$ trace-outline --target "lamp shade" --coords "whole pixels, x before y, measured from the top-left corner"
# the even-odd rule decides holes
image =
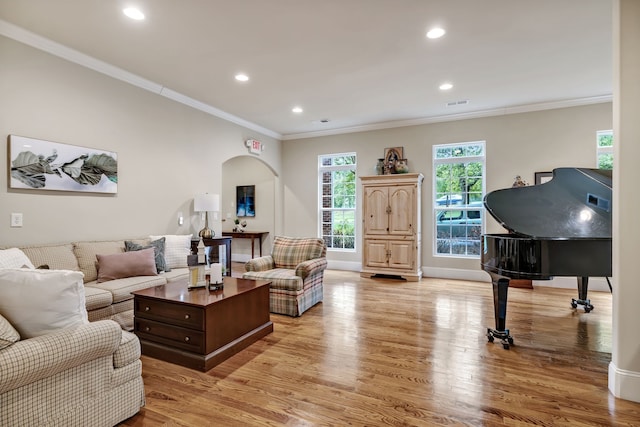
[[[220,207],[220,198],[218,194],[213,194],[206,193],[202,194],[196,194],[194,201],[194,211],[199,212],[219,211]]]

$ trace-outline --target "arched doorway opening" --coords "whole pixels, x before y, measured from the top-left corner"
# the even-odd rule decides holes
[[[221,185],[221,209],[222,231],[232,231],[235,225],[234,220],[246,221],[245,231],[260,232],[269,232],[262,240],[262,254],[269,254],[274,234],[282,228],[277,219],[279,208],[280,193],[278,185],[279,179],[274,170],[260,159],[253,156],[238,156],[227,160],[222,164]],[[255,206],[255,216],[238,216],[236,196],[236,189],[240,186],[254,186]],[[233,239],[232,244],[232,262],[245,262],[251,258],[251,239]],[[259,251],[256,247],[256,257]]]

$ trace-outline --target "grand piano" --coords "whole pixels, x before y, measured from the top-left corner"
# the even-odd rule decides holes
[[[610,287],[609,278],[612,272],[612,180],[611,171],[581,168],[558,168],[553,170],[552,179],[543,184],[497,190],[487,194],[484,199],[485,209],[510,233],[500,234],[486,234],[482,236],[481,267],[491,275],[493,288],[495,323],[495,329],[487,328],[487,336],[490,343],[499,338],[506,350],[514,340],[506,326],[507,294],[510,279],[550,280],[555,276],[576,276],[578,285],[578,298],[571,301],[571,307],[583,306],[585,312],[589,312],[594,308],[587,296],[589,277],[606,277]]]

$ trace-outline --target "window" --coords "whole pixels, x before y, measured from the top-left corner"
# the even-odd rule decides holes
[[[610,170],[613,169],[613,135],[612,130],[608,130],[604,131],[597,131],[597,169],[606,169]]]
[[[434,254],[444,256],[479,257],[481,237],[484,227],[484,208],[482,202],[484,195],[485,179],[485,142],[474,142],[439,145],[433,146],[433,170],[434,196],[433,200],[435,237],[434,242]]]
[[[332,154],[319,156],[319,179],[320,191],[319,212],[320,234],[329,250],[355,250],[356,182],[356,156],[354,152],[344,154]]]

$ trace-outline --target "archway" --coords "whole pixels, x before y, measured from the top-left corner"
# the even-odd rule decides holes
[[[282,227],[277,220],[277,215],[280,197],[280,192],[278,186],[279,180],[277,174],[266,164],[262,160],[252,156],[239,156],[227,160],[222,164],[221,185],[221,208],[222,232],[231,231],[234,227],[234,221],[237,217],[240,221],[246,221],[245,230],[255,232],[268,232],[262,242],[262,254],[269,254],[274,234]],[[238,216],[236,200],[236,190],[237,186],[255,186],[255,216]],[[233,239],[232,244],[232,262],[245,262],[251,258],[251,239]],[[256,247],[256,257],[258,252]]]

